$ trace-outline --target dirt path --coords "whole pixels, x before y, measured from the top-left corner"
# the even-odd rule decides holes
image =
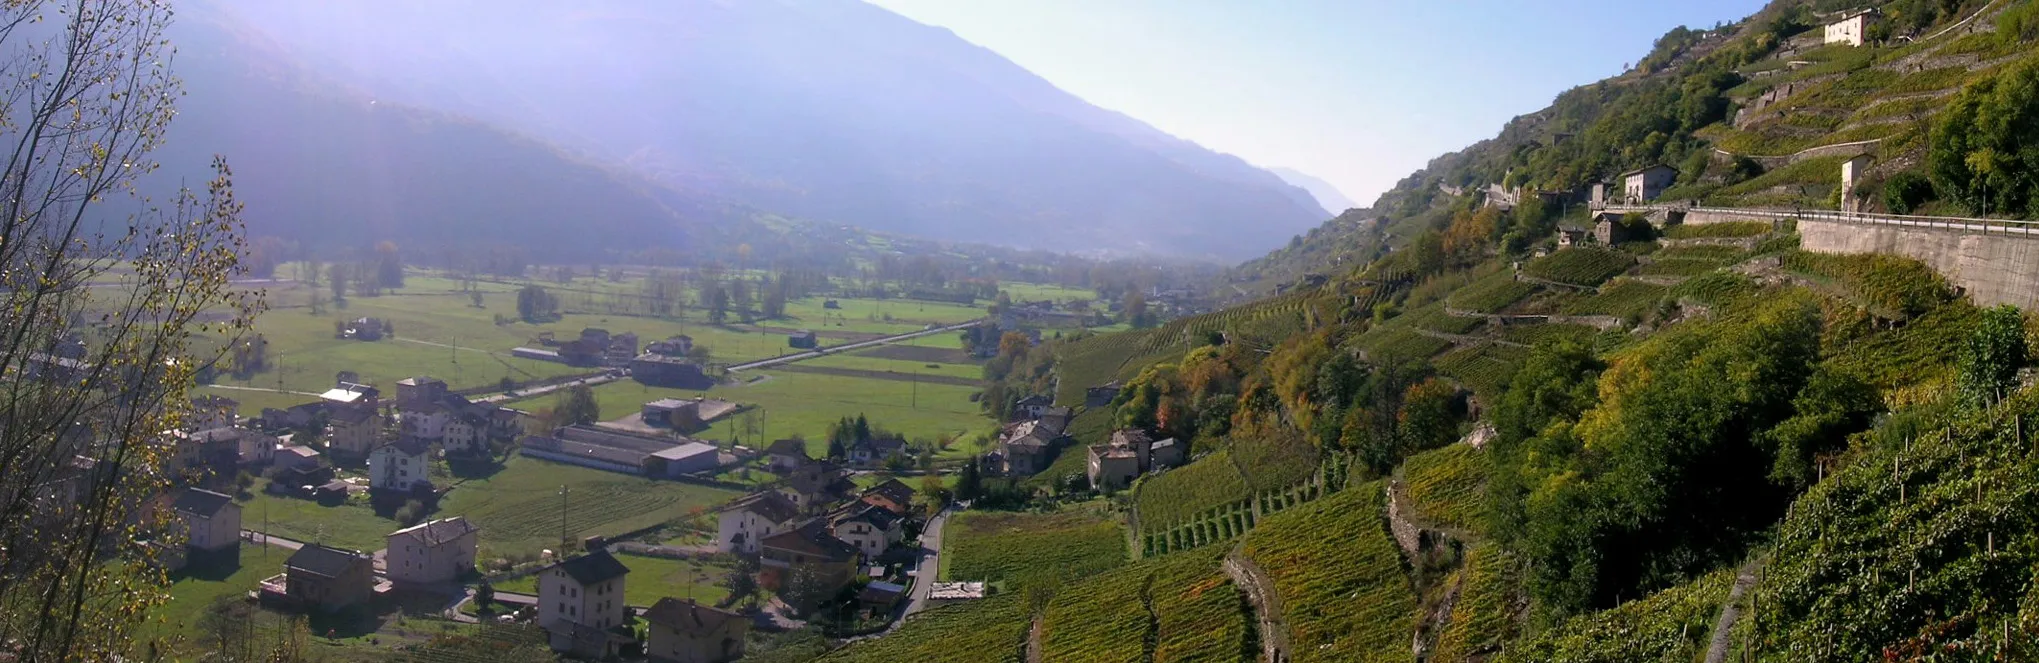
[[[1754,585],[1765,560],[1761,557],[1747,563],[1738,571],[1737,576],[1714,627],[1705,659],[1706,663],[1725,663],[1731,643],[1732,630],[1741,613],[1740,600],[1749,588]]]
[[[1245,593],[1256,614],[1262,652],[1261,662],[1270,663],[1287,663],[1292,660],[1289,636],[1282,616],[1283,610],[1281,600],[1273,586],[1272,580],[1255,563],[1241,555],[1236,547],[1223,561],[1223,570]]]
[[[1042,636],[1044,628],[1044,618],[1040,615],[1034,615],[1026,642],[1025,663],[1043,663],[1044,659]]]

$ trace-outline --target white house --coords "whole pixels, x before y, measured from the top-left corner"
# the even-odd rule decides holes
[[[454,583],[462,574],[473,569],[477,552],[478,528],[462,517],[454,517],[425,522],[387,535],[386,574],[392,582],[422,585]]]
[[[630,570],[605,550],[598,551],[559,562],[539,572],[538,611],[537,624],[549,631],[551,648],[586,658],[605,658],[614,655],[622,637],[609,633],[608,629],[623,623],[625,607],[624,594],[626,575]]]
[[[485,422],[464,415],[451,417],[445,422],[440,440],[443,448],[449,454],[472,454],[478,450],[487,448],[486,440],[484,436]]]
[[[868,559],[875,559],[892,545],[901,541],[903,537],[903,529],[899,518],[884,508],[857,501],[832,521],[830,532],[836,538],[854,547]]]
[[[453,415],[440,403],[426,403],[398,409],[398,419],[403,434],[414,436],[426,440],[438,440],[444,437],[446,428]]]
[[[753,554],[759,552],[759,545],[764,538],[790,529],[800,512],[799,507],[777,492],[767,491],[740,498],[721,508],[718,519],[717,548],[722,552]]]
[[[1862,46],[1867,42],[1869,29],[1880,21],[1881,16],[1874,8],[1844,13],[1840,19],[1825,26],[1824,37],[1824,44],[1845,44],[1856,47]]]
[[[405,437],[396,442],[376,448],[369,456],[368,467],[372,489],[402,492],[410,492],[420,485],[429,486],[429,448],[426,443],[415,438]]]
[[[191,551],[214,552],[238,547],[240,540],[242,507],[228,495],[196,488],[186,488],[179,494],[172,507],[178,518],[177,525],[187,536],[186,547]]]

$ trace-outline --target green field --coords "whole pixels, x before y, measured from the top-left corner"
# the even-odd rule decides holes
[[[558,548],[561,529],[561,486],[567,487],[567,534],[574,538],[597,534],[612,535],[695,515],[736,496],[735,491],[656,480],[514,456],[494,475],[460,481],[430,517],[464,516],[481,528],[480,541],[484,556],[534,556],[540,549]],[[392,520],[379,517],[365,505],[351,504],[328,507],[307,500],[277,497],[260,492],[244,503],[244,526],[280,536],[367,551],[382,548],[387,534],[403,526]]]
[[[920,382],[862,378],[764,369],[746,373],[765,377],[754,382],[699,391],[651,387],[628,379],[594,387],[602,418],[611,419],[638,412],[644,402],[664,398],[689,398],[704,396],[756,406],[754,411],[719,421],[696,437],[713,440],[751,443],[800,436],[808,441],[810,456],[825,454],[827,426],[845,416],[865,415],[874,426],[903,434],[907,439],[936,441],[944,437],[962,440],[994,431],[995,426],[971,399],[977,388]],[[553,406],[557,396],[545,395],[511,403],[512,407],[534,410]],[[751,420],[759,427],[755,435],[745,428]]]
[[[1402,558],[1381,520],[1385,505],[1381,483],[1373,481],[1265,518],[1242,542],[1242,552],[1270,576],[1282,601],[1295,661],[1413,661],[1409,643],[1417,615],[1416,601],[1402,569]]]
[[[1190,521],[1208,509],[1240,502],[1250,497],[1247,484],[1232,460],[1229,449],[1222,449],[1192,463],[1148,478],[1140,483],[1136,503],[1143,530],[1152,531]]]
[[[1514,557],[1496,544],[1474,545],[1466,554],[1460,576],[1460,594],[1451,611],[1449,622],[1438,636],[1432,658],[1439,661],[1462,661],[1478,653],[1497,651],[1517,634],[1519,625],[1515,607],[1515,594],[1519,591],[1521,579],[1518,564]]]
[[[1408,458],[1401,469],[1406,492],[1415,515],[1427,524],[1450,528],[1465,532],[1483,531],[1484,503],[1484,488],[1488,462],[1482,450],[1466,444],[1455,444],[1446,447],[1417,454]]]
[[[168,589],[169,602],[153,610],[138,635],[142,638],[172,638],[190,635],[207,607],[220,597],[237,596],[257,588],[261,580],[282,573],[285,560],[291,555],[291,551],[269,546],[243,545],[240,554],[240,565],[229,574],[202,573],[189,575],[175,574],[171,576],[172,583]]]
[[[1692,661],[1705,651],[1707,639],[1734,577],[1734,569],[1724,569],[1688,584],[1665,590],[1638,601],[1630,601],[1610,610],[1582,615],[1508,647],[1498,661],[1548,662]]]
[[[614,556],[630,570],[625,580],[625,603],[631,606],[648,607],[664,597],[691,598],[701,603],[714,605],[725,599],[729,593],[720,584],[732,572],[728,565],[710,561],[671,559],[617,552]],[[515,593],[536,594],[538,577],[533,574],[495,584],[496,589]]]
[[[1125,534],[1117,522],[1084,511],[1068,511],[1052,514],[968,511],[954,516],[945,526],[943,536],[942,577],[956,580],[997,582],[1006,585],[1008,591],[1025,582],[1084,577],[1122,565],[1127,557]]]

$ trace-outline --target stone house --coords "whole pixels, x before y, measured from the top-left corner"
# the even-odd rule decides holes
[[[1009,418],[1016,420],[1032,420],[1041,418],[1044,411],[1053,405],[1051,397],[1042,395],[1031,395],[1016,401],[1009,413]]]
[[[746,637],[751,621],[747,616],[697,603],[692,599],[664,597],[644,612],[643,618],[647,623],[645,653],[649,660],[662,663],[729,663],[743,658]]]
[[[285,561],[285,595],[293,603],[304,608],[325,611],[337,611],[368,604],[372,596],[374,580],[372,555],[362,552],[331,547],[316,543],[305,544]]]
[[[330,431],[327,438],[328,450],[334,455],[357,459],[366,457],[380,441],[383,422],[380,415],[372,408],[344,408],[330,413]]]
[[[911,509],[911,501],[916,492],[898,479],[892,478],[861,493],[859,501],[886,509],[896,515],[905,516]]]
[[[1182,443],[1173,438],[1153,442],[1150,447],[1150,466],[1149,471],[1153,471],[1180,466],[1186,461],[1186,455]]]
[[[461,516],[430,521],[395,531],[386,537],[385,567],[387,576],[394,584],[419,586],[450,585],[474,569],[478,545],[478,528]]]
[[[754,554],[759,552],[762,539],[790,529],[800,513],[800,507],[775,491],[765,491],[734,500],[718,510],[717,549],[723,553]]]
[[[1122,389],[1122,384],[1116,380],[1105,384],[1086,388],[1085,407],[1094,408],[1110,405],[1116,398]]]
[[[1099,488],[1125,488],[1141,473],[1139,458],[1135,451],[1129,448],[1105,444],[1089,446],[1087,456],[1087,475],[1092,486]]]
[[[1668,165],[1658,164],[1644,168],[1627,172],[1620,175],[1620,179],[1624,182],[1624,196],[1626,204],[1635,205],[1645,204],[1658,198],[1664,190],[1670,187],[1679,173]]]
[[[846,472],[824,463],[816,463],[791,472],[776,490],[781,495],[807,513],[818,512],[828,505],[847,498],[855,489],[854,483],[848,479]]]
[[[1855,47],[1861,47],[1867,43],[1870,29],[1881,22],[1881,14],[1875,8],[1850,11],[1843,13],[1839,19],[1825,25],[1823,44],[1844,44]]]
[[[767,469],[778,474],[797,469],[808,464],[811,460],[807,453],[805,441],[795,439],[783,439],[772,442],[766,449]]]
[[[1037,420],[1024,422],[1007,427],[1001,436],[999,451],[1002,461],[1001,471],[1008,476],[1029,476],[1045,469],[1050,461],[1051,455],[1062,436]]]
[[[549,632],[551,646],[554,650],[589,659],[611,657],[628,638],[610,630],[624,623],[626,576],[630,570],[604,549],[559,562],[539,571],[538,613],[537,624]]]
[[[848,462],[853,465],[872,466],[883,464],[895,454],[905,453],[906,441],[899,438],[880,438],[853,442],[846,451]]]
[[[830,533],[824,520],[816,519],[794,529],[765,538],[761,545],[759,584],[769,589],[778,590],[799,570],[810,572],[815,579],[824,585],[824,594],[832,594],[848,583],[856,571],[859,552],[855,547],[836,538]],[[804,610],[813,606],[794,606]]]

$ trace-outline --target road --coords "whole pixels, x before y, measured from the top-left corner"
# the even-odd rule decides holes
[[[512,400],[518,400],[542,395],[577,385],[595,386],[619,380],[620,376],[605,374],[603,375],[552,385],[531,388],[510,393],[500,393],[476,398],[475,402],[492,404]]]
[[[762,368],[835,354],[847,351],[882,345],[943,333],[957,331],[980,324],[980,319],[941,327],[847,344],[827,347],[811,351],[762,360],[732,365],[726,369],[733,372]]]
[[[281,537],[272,536],[259,531],[243,529],[241,534],[242,538],[252,543],[272,545],[284,549],[294,551],[301,549],[306,543]]]
[[[910,591],[911,596],[892,628],[896,628],[905,618],[925,609],[932,586],[939,576],[939,561],[942,545],[941,539],[943,526],[951,511],[946,509],[929,519],[920,537],[921,547],[920,556],[915,565],[915,580]]]

